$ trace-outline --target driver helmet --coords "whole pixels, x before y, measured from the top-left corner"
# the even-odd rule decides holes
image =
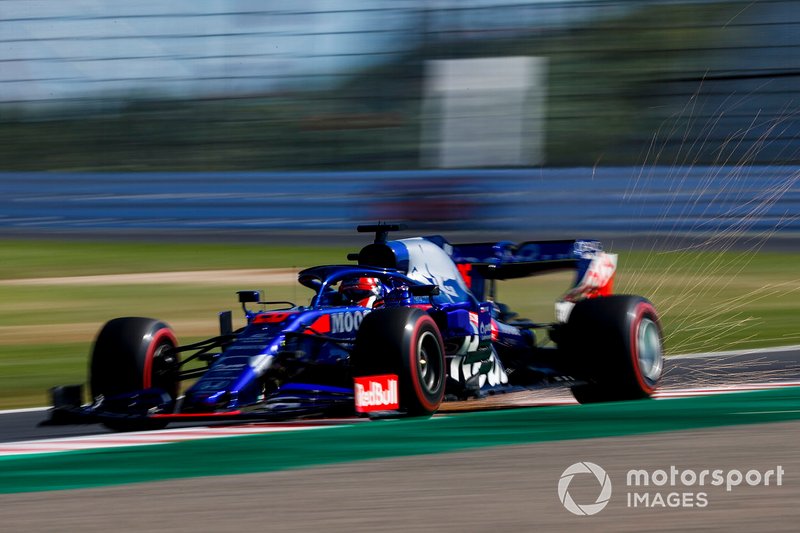
[[[379,279],[372,277],[360,277],[343,280],[339,288],[339,293],[343,295],[347,301],[360,306],[371,308],[375,303],[379,299],[383,296],[383,288]]]

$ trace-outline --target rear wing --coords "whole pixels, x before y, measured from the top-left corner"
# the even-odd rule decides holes
[[[568,270],[574,270],[576,275],[572,293],[580,288],[583,293],[588,289],[610,293],[616,264],[616,256],[605,254],[601,242],[594,240],[563,240],[529,241],[518,244],[508,241],[489,243],[450,244],[441,237],[426,237],[441,246],[451,257],[472,293],[481,301],[487,300],[487,281],[514,279],[552,272]],[[488,295],[493,296],[491,288]]]

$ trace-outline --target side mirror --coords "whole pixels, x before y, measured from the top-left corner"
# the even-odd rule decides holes
[[[237,291],[238,301],[243,304],[248,303],[258,303],[261,299],[261,291]]]

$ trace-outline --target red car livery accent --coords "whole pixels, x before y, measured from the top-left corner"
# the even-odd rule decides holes
[[[252,322],[256,324],[261,323],[269,323],[273,324],[277,323],[281,323],[285,321],[290,317],[299,314],[296,312],[270,312],[266,313],[262,313],[255,316]]]
[[[304,332],[306,334],[326,334],[331,332],[331,324],[330,315],[327,314],[323,314],[314,321]]]
[[[398,376],[394,374],[384,374],[386,375],[367,376],[354,378],[354,391],[355,407],[357,412],[362,413],[377,411],[395,410],[399,408],[399,397]]]

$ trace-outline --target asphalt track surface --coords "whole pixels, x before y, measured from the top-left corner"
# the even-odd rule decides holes
[[[638,531],[645,529],[670,530],[795,531],[800,515],[800,458],[795,449],[800,428],[800,395],[797,389],[770,391],[701,398],[654,403],[635,414],[641,402],[615,410],[607,406],[559,407],[473,414],[487,422],[497,417],[528,416],[537,425],[546,420],[560,424],[565,434],[557,432],[539,443],[514,442],[514,435],[486,424],[486,442],[500,445],[474,449],[441,449],[434,432],[407,440],[409,448],[397,437],[398,457],[373,455],[345,442],[337,443],[350,454],[333,461],[306,457],[303,468],[237,475],[214,472],[214,477],[154,480],[116,486],[0,495],[0,522],[7,531],[131,531],[218,531],[253,527],[279,531],[359,531],[419,529],[444,531],[595,530]],[[668,360],[664,387],[710,389],[757,383],[780,383],[800,377],[800,348],[778,351],[686,356]],[[694,487],[626,487],[626,471],[633,469],[669,469],[670,465],[693,470],[713,469],[767,472],[780,466],[785,472],[781,486]],[[607,471],[615,490],[606,508],[596,516],[571,515],[558,500],[557,483],[567,465],[587,460],[597,464]],[[3,439],[44,438],[51,435],[21,436],[46,415],[41,411],[3,416]],[[628,493],[668,496],[677,491],[690,506],[630,507]],[[184,459],[190,465],[218,455],[236,454],[236,448],[219,442],[181,448],[197,454]],[[120,471],[137,469],[112,452],[99,452],[89,464],[100,464],[95,475],[114,475],[114,463]],[[598,486],[584,478],[569,487],[577,502],[593,502]],[[46,477],[68,476],[69,463],[55,463],[60,469],[39,469],[37,484],[47,483]],[[314,434],[318,451],[336,448],[336,435],[324,431]],[[460,438],[481,438],[484,427],[461,423]],[[55,427],[32,428],[36,431],[103,431],[89,426]],[[9,462],[0,461],[0,478],[13,476]],[[704,508],[693,505],[701,491],[708,503]],[[457,424],[464,416],[451,414],[445,422]],[[488,399],[489,405],[508,401],[500,396]],[[280,453],[274,449],[269,459],[281,463]],[[534,399],[511,401],[515,405],[538,402]],[[736,415],[738,425],[728,426],[729,415]],[[164,464],[164,469],[176,468],[172,461]],[[627,422],[628,430],[616,431]]]
[[[739,387],[748,385],[800,381],[800,347],[761,351],[743,351],[684,355],[666,359],[662,389],[666,392],[687,389],[712,389],[724,387]],[[0,429],[0,443],[18,441],[101,434],[110,432],[99,424],[60,426],[39,425],[48,418],[47,411],[35,410],[15,413],[3,414]],[[502,395],[475,401],[459,402],[455,404],[445,404],[444,412],[453,411],[544,405],[554,402],[569,401],[572,397],[567,389],[547,389],[549,390]],[[169,427],[185,427],[186,424],[174,424]]]
[[[354,462],[310,468],[233,476],[186,479],[69,491],[0,495],[0,516],[5,531],[148,531],[157,532],[258,530],[263,531],[439,531],[443,532],[502,531],[796,531],[800,515],[800,459],[795,448],[800,421],[658,434],[508,446],[453,453]],[[728,492],[722,487],[678,487],[677,492],[706,492],[708,504],[705,508],[627,507],[626,472],[631,469],[668,469],[671,464],[684,469],[767,470],[782,466],[786,472],[781,486],[738,486]],[[614,489],[607,508],[594,516],[574,516],[559,503],[557,483],[567,465],[588,460],[607,470]],[[593,501],[599,487],[590,480],[585,486],[576,482],[569,488],[576,501]],[[668,494],[674,489],[631,491]]]

